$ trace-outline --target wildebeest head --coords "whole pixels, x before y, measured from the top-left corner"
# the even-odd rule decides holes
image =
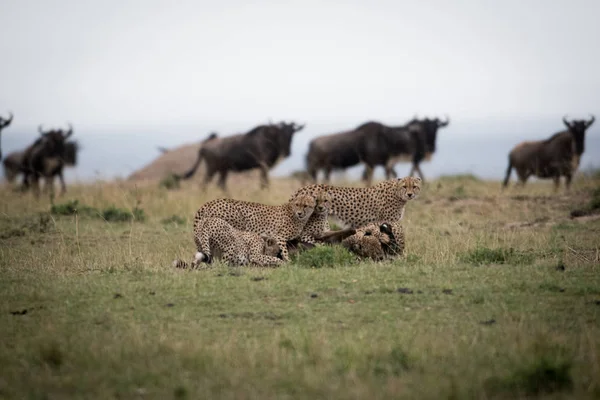
[[[448,125],[450,121],[448,116],[446,116],[446,120],[444,121],[437,118],[431,119],[427,118],[419,120],[416,117],[406,125],[412,126],[417,125],[421,125],[425,135],[426,153],[431,154],[436,151],[436,141],[438,129],[444,127]]]
[[[63,156],[65,153],[66,143],[66,139],[70,137],[73,133],[73,128],[71,124],[69,124],[69,129],[65,131],[61,129],[53,129],[46,131],[43,130],[41,125],[37,128],[41,136],[40,140],[40,144],[43,144],[47,152],[47,155],[58,156]],[[70,145],[69,149],[73,150]],[[75,160],[73,156],[73,161]]]
[[[299,125],[293,122],[289,123],[282,121],[277,125],[279,132],[276,140],[281,153],[284,158],[290,156],[291,152],[291,144],[294,133],[301,131],[305,126],[305,124]]]
[[[592,114],[589,121],[583,120],[573,120],[569,122],[566,115],[563,118],[563,122],[568,129],[568,130],[572,135],[574,140],[575,150],[577,155],[581,155],[584,151],[585,131],[592,125],[596,118]]]
[[[5,119],[2,117],[0,117],[0,131],[4,128],[8,127],[11,123],[13,119],[13,115],[12,112],[9,112],[9,118]]]

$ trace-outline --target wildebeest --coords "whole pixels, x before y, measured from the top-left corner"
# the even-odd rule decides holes
[[[4,172],[5,178],[9,183],[13,183],[19,175],[23,173],[23,168],[22,164],[26,149],[19,151],[15,151],[7,154],[3,161]],[[79,144],[75,141],[67,141],[65,144],[64,158],[65,166],[75,166],[77,161],[77,153],[79,150]],[[44,188],[48,187],[49,182],[53,180],[53,176],[50,180],[46,179]],[[55,176],[60,173],[56,170]]]
[[[73,128],[70,123],[67,131],[59,129],[55,129],[43,132],[41,124],[38,128],[41,136],[31,145],[24,150],[21,160],[20,171],[24,174],[23,183],[23,188],[26,189],[31,185],[36,196],[39,196],[39,180],[42,176],[46,182],[46,186],[52,195],[54,192],[53,184],[54,176],[58,175],[61,186],[61,194],[66,193],[66,186],[64,181],[63,170],[64,166],[68,164],[76,164],[77,143],[72,142],[68,145],[66,140],[73,134]]]
[[[430,118],[419,119],[416,116],[404,126],[420,126],[420,132],[424,135],[425,145],[425,156],[416,163],[413,154],[400,154],[397,156],[392,156],[386,166],[386,180],[397,176],[393,166],[400,161],[411,161],[412,165],[409,176],[413,176],[416,171],[424,182],[424,176],[420,168],[420,161],[429,161],[436,150],[436,145],[437,133],[440,128],[448,126],[450,120],[447,115],[445,121],[438,119],[440,118],[428,119]]]
[[[9,118],[7,119],[2,118],[4,117],[0,117],[0,160],[2,160],[1,140],[1,138],[2,130],[10,125],[13,119],[13,115],[12,112],[9,112]]]
[[[374,121],[370,121],[359,126],[353,130],[319,137],[312,140],[309,145],[309,149],[306,157],[307,169],[312,181],[316,182],[319,170],[324,170],[324,182],[329,182],[331,172],[335,169],[344,169],[358,164],[362,162],[366,167],[363,178],[370,186],[374,168],[379,165],[386,166],[386,175],[392,174],[387,168],[390,158],[403,154],[410,155],[416,165],[425,157],[425,141],[421,126],[417,124],[394,127],[390,127]]]
[[[291,144],[294,133],[303,129],[305,125],[282,122],[278,124],[259,125],[247,133],[220,138],[214,133],[204,140],[202,146],[199,150],[197,160],[189,171],[177,177],[183,179],[190,179],[204,159],[206,166],[206,171],[203,185],[204,187],[211,181],[215,174],[219,173],[218,185],[226,192],[226,179],[229,171],[245,171],[259,168],[261,172],[261,187],[265,189],[269,184],[268,171],[279,161],[291,155]]]
[[[540,178],[554,178],[555,190],[559,187],[561,175],[565,177],[566,189],[570,187],[572,177],[579,165],[580,158],[584,151],[585,133],[595,120],[593,114],[590,120],[574,120],[570,122],[563,116],[563,122],[568,129],[554,134],[547,140],[523,142],[514,147],[509,154],[509,161],[505,179],[502,187],[507,187],[512,168],[515,168],[520,182],[523,186],[531,174]]]

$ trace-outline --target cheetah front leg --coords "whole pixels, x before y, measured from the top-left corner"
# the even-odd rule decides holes
[[[211,254],[210,247],[209,233],[199,227],[195,227],[194,240],[197,248],[197,252],[195,256],[192,264],[196,267],[199,263],[204,262],[208,264],[212,263],[212,258]]]
[[[288,262],[290,260],[289,258],[289,254],[287,246],[287,240],[280,238],[276,238],[278,247],[279,245],[281,257],[284,262]]]
[[[260,266],[278,266],[283,265],[284,261],[276,257],[259,254],[260,255],[254,255],[250,257],[250,262],[253,264]]]

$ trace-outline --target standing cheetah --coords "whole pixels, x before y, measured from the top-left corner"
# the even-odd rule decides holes
[[[284,262],[277,256],[280,250],[275,239],[267,235],[261,235],[256,233],[241,231],[233,227],[227,222],[221,219],[208,217],[197,220],[194,230],[197,252],[192,263],[192,267],[197,267],[200,262],[212,263],[213,257],[217,257],[231,265],[243,266],[253,264],[261,266],[274,265],[280,265]],[[187,268],[188,264],[180,260],[174,260],[173,267]]]
[[[331,197],[331,208],[329,214],[334,216],[349,227],[356,228],[372,223],[396,222],[402,219],[406,203],[419,195],[422,183],[421,178],[405,177],[387,180],[371,187],[364,188],[331,186],[320,184],[315,184],[304,186],[297,191],[295,195],[313,193],[318,190],[326,189]]]
[[[302,195],[282,205],[266,205],[258,203],[231,199],[217,199],[206,203],[197,211],[194,221],[194,233],[196,244],[199,248],[198,234],[201,230],[201,222],[203,218],[210,217],[222,218],[238,230],[269,235],[275,239],[281,251],[281,256],[284,261],[290,261],[286,244],[288,240],[299,238],[306,223],[313,212],[316,204],[315,197],[307,195]]]

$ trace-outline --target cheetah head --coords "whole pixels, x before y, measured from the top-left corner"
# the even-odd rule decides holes
[[[331,209],[331,204],[333,199],[330,193],[325,189],[321,189],[318,193],[316,197],[316,205],[315,212],[319,214],[324,214],[328,213]]]
[[[305,195],[299,195],[290,202],[291,207],[295,218],[301,221],[306,221],[314,211],[316,204],[315,198],[313,196]]]
[[[375,224],[371,224],[358,229],[354,235],[350,236],[342,241],[342,245],[352,252],[362,258],[370,258],[376,261],[384,260],[386,255],[384,249],[392,240],[386,231],[388,225],[384,224],[379,229]]]
[[[406,201],[415,199],[419,194],[421,189],[421,185],[422,181],[421,178],[409,177],[405,177],[397,180],[397,184],[399,188],[399,192],[401,199]]]
[[[260,234],[261,238],[263,241],[263,254],[265,255],[274,257],[278,257],[279,253],[280,253],[280,249],[276,239],[273,237],[269,235],[265,234]]]

